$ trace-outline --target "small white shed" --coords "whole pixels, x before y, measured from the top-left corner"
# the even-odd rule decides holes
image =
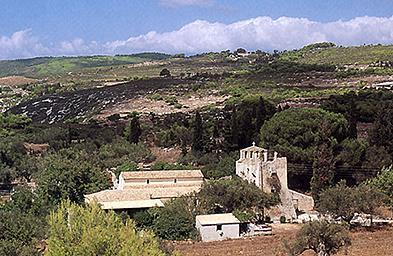
[[[200,215],[196,216],[196,227],[199,232],[201,236],[202,241],[206,242],[207,241],[216,241],[233,238],[239,238],[240,234],[240,221],[231,213],[226,214],[220,214],[204,215]]]

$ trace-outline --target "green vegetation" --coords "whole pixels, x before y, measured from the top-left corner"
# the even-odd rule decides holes
[[[393,102],[385,102],[380,104],[379,107],[374,124],[373,130],[371,132],[370,137],[370,141],[374,144],[378,146],[384,147],[388,153],[393,154],[393,142],[391,139],[393,136]]]
[[[325,134],[321,134],[320,124],[326,123],[329,134],[329,139],[339,142],[343,140],[347,135],[348,123],[342,115],[329,112],[319,109],[312,109],[304,108],[302,109],[290,109],[275,114],[272,119],[271,119],[264,124],[261,130],[261,146],[268,148],[272,148],[283,155],[285,155],[290,161],[299,162],[309,162],[314,157],[314,153],[319,142],[323,139]]]
[[[29,59],[6,61],[0,61],[0,77],[14,75],[22,75],[30,77],[35,77],[39,78],[45,76],[59,74],[64,74],[70,72],[79,71],[82,69],[112,66],[126,65],[140,63],[146,61],[168,59],[170,55],[159,53],[140,53],[142,54],[107,56],[93,56],[71,57],[44,57]]]
[[[100,209],[99,205],[95,204],[84,207],[73,204],[68,201],[64,201],[56,211],[51,212],[49,220],[49,229],[48,250],[45,255],[124,255],[163,256],[166,254],[159,248],[159,244],[152,233],[148,232],[137,232],[133,222],[128,219],[123,223],[122,218],[118,216],[113,212],[106,212]]]
[[[388,61],[392,59],[393,53],[393,46],[389,45],[373,45],[353,47],[338,47],[331,45],[325,45],[328,47],[320,47],[317,45],[310,45],[312,46],[307,46],[299,50],[286,52],[280,56],[281,59],[286,60],[298,61],[303,63],[314,64],[331,64],[336,65],[353,64],[357,63],[362,64],[370,64],[379,61]]]
[[[117,178],[119,176],[121,172],[125,172],[138,171],[139,169],[138,164],[133,161],[129,161],[125,162],[116,168],[115,174]]]
[[[206,182],[199,193],[175,199],[166,203],[164,208],[153,208],[136,213],[133,217],[137,226],[141,229],[150,229],[162,239],[175,240],[196,239],[197,233],[195,226],[195,216],[201,214],[208,214],[233,212],[245,219],[259,221],[263,220],[265,208],[269,208],[279,203],[278,197],[274,195],[273,196],[266,194],[254,185],[242,180],[236,178],[231,180],[222,180]]]
[[[41,58],[0,62],[0,74],[13,74],[32,75],[46,80],[39,85],[24,88],[36,96],[76,90],[79,98],[79,89],[100,86],[105,82],[118,82],[134,80],[143,87],[148,77],[173,75],[172,79],[156,78],[152,84],[137,92],[138,97],[146,92],[148,98],[182,109],[178,99],[186,96],[227,95],[232,96],[222,106],[206,107],[193,111],[159,115],[155,113],[129,115],[125,121],[117,112],[104,121],[83,119],[83,123],[70,120],[53,124],[38,123],[20,115],[0,114],[0,187],[5,190],[12,190],[14,181],[37,183],[36,189],[17,187],[11,201],[0,204],[0,255],[39,255],[37,247],[43,239],[47,239],[49,246],[48,255],[72,254],[123,255],[125,249],[140,255],[163,255],[152,232],[160,238],[173,240],[196,239],[195,215],[232,212],[242,220],[260,222],[267,221],[264,210],[279,203],[277,195],[267,195],[255,186],[235,177],[235,164],[239,149],[250,146],[254,142],[287,157],[289,162],[289,184],[290,188],[311,192],[320,211],[349,221],[356,212],[371,213],[383,203],[392,207],[391,165],[393,157],[392,135],[393,125],[393,93],[386,91],[372,91],[361,88],[369,84],[367,76],[375,74],[388,75],[393,69],[376,65],[366,68],[355,66],[343,67],[360,59],[359,64],[370,63],[393,56],[393,46],[372,46],[352,48],[338,47],[330,43],[319,43],[294,51],[270,54],[259,52],[233,60],[228,52],[204,54],[192,57],[151,54],[65,58]],[[156,147],[170,148],[176,157],[182,151],[177,163],[158,161],[151,165],[151,170],[201,169],[207,179],[200,192],[167,202],[164,208],[122,213],[120,217],[111,212],[105,213],[95,205],[83,207],[84,195],[110,188],[111,174],[105,170],[112,170],[117,176],[121,172],[139,170],[138,163],[151,164],[155,157],[150,149]],[[348,242],[345,234],[346,228],[321,222],[306,225],[300,234],[301,239],[293,245],[295,256],[309,247],[317,252],[333,253]],[[127,83],[119,87],[115,86],[106,88],[114,98],[125,96],[116,90],[134,85]],[[166,60],[157,64],[129,65],[151,60]],[[300,103],[296,107],[288,107],[295,101]],[[135,222],[130,221],[127,214],[131,215]],[[329,87],[337,82],[339,86]],[[119,103],[115,101],[104,106]],[[97,112],[101,109],[91,106]],[[337,183],[344,179],[346,183]]]
[[[263,192],[256,186],[238,178],[227,180],[222,180],[212,181],[205,184],[199,193],[198,196],[200,206],[208,213],[225,213],[237,211],[252,211],[256,217],[256,220],[263,220],[264,216],[264,209],[269,208],[279,203],[279,199],[278,195],[270,195]]]
[[[384,168],[378,176],[372,179],[367,182],[368,185],[375,189],[378,189],[384,196],[384,200],[387,206],[388,206],[393,209],[393,169],[390,165],[390,167]]]
[[[304,251],[309,250],[313,250],[317,255],[329,256],[335,254],[344,247],[348,247],[351,243],[351,238],[350,240],[348,229],[345,225],[333,223],[324,220],[322,221],[314,221],[310,223],[305,224],[296,236],[296,240],[291,243],[287,245],[289,255],[294,256],[301,255]]]
[[[128,127],[127,127],[125,132],[126,134],[127,140],[131,143],[137,144],[139,142],[142,131],[140,126],[139,117],[135,115],[136,116],[133,116]]]
[[[110,180],[107,174],[89,161],[90,155],[83,151],[80,152],[68,149],[64,149],[55,154],[48,154],[41,162],[42,166],[39,171],[37,180],[38,188],[36,192],[45,205],[58,205],[62,199],[68,199],[74,202],[80,203],[84,202],[84,195],[96,192],[110,187]]]
[[[196,167],[190,166],[192,165],[187,165],[175,163],[169,163],[160,161],[156,161],[151,167],[151,170],[191,170],[195,168]]]
[[[347,187],[344,181],[342,181],[335,186],[327,189],[323,191],[320,195],[320,199],[318,205],[318,209],[321,213],[333,215],[334,218],[340,218],[345,221],[349,223],[353,218],[355,213],[375,214],[375,210],[382,205],[382,197],[380,192],[367,185],[360,185],[357,187]]]
[[[149,210],[153,218],[152,223],[152,229],[161,239],[174,240],[179,240],[192,239],[196,238],[197,232],[194,225],[195,221],[195,211],[196,207],[193,198],[187,198],[182,198],[176,199],[167,203],[164,208],[159,209],[155,209]]]
[[[212,179],[218,179],[223,177],[230,176],[235,174],[235,161],[237,160],[238,154],[234,153],[230,154],[226,154],[222,156],[220,156],[217,160],[212,162],[205,166],[202,170],[203,173],[205,178]]]

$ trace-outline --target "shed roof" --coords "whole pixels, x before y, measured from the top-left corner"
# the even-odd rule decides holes
[[[227,224],[236,224],[241,222],[231,213],[227,213],[225,214],[218,214],[204,215],[200,215],[196,216],[196,221],[200,223],[202,225],[208,225]]]
[[[202,170],[172,170],[168,171],[141,171],[127,172],[123,172],[120,174],[125,180],[130,179],[140,179],[169,178],[198,178],[203,179],[203,175],[201,171]]]

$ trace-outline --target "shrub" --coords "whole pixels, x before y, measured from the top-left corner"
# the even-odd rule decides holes
[[[193,169],[193,166],[189,165],[185,165],[181,164],[164,162],[162,161],[158,161],[151,166],[151,170],[188,170]]]
[[[119,176],[121,172],[128,172],[135,171],[139,170],[138,164],[133,161],[127,161],[116,168],[115,174],[117,177]]]
[[[329,256],[329,255],[337,253],[342,247],[346,247],[350,245],[351,241],[349,235],[347,226],[340,224],[330,223],[326,221],[313,221],[313,222],[305,224],[298,233],[294,242],[286,246],[288,250],[290,256],[300,255],[307,250],[312,250],[319,255]]]
[[[47,251],[46,255],[141,255],[164,256],[165,254],[160,250],[158,242],[152,233],[147,231],[141,232],[136,232],[134,223],[130,220],[126,220],[124,224],[122,219],[113,212],[106,212],[100,208],[97,204],[89,205],[85,207],[72,204],[66,201],[62,203],[58,209],[50,214],[49,222],[50,228]]]

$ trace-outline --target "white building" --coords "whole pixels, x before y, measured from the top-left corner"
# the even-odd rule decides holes
[[[197,192],[201,189],[204,179],[202,172],[199,170],[177,170],[173,171],[146,171],[124,172],[119,175],[119,182],[116,189],[102,191],[85,196],[85,201],[88,203],[95,201],[99,203],[103,209],[122,210],[126,210],[146,208],[157,207],[163,207],[165,201],[195,192]]]
[[[196,227],[199,232],[201,236],[202,241],[206,242],[211,241],[218,241],[227,239],[240,238],[240,221],[231,213],[226,214],[222,214],[200,215],[196,216]]]
[[[287,161],[286,157],[279,157],[277,152],[269,152],[268,150],[258,147],[254,143],[253,146],[240,150],[240,159],[236,163],[236,174],[243,179],[254,184],[266,193],[271,193],[276,192],[280,195],[281,205],[279,206],[280,214],[284,216],[288,219],[297,219],[296,210],[308,212],[313,210],[314,204],[312,197],[299,193],[288,188],[287,173]]]

